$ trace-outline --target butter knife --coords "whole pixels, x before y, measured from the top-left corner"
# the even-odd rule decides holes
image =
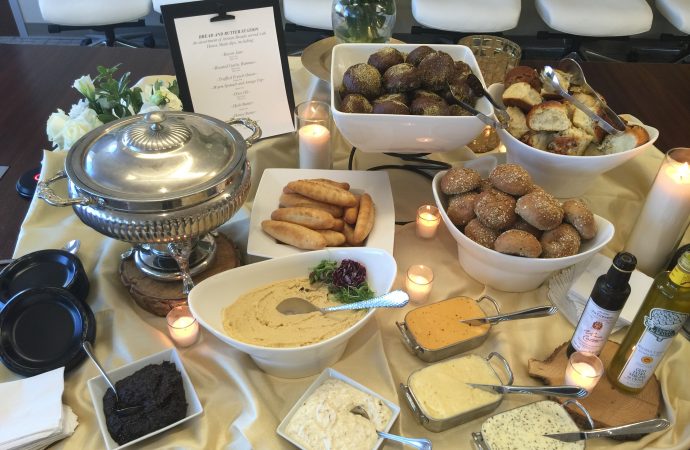
[[[603,428],[585,431],[563,433],[547,434],[543,436],[559,440],[565,442],[575,442],[583,440],[605,437],[645,434],[664,430],[670,426],[670,422],[665,419],[653,419],[634,423],[615,427]]]
[[[486,317],[461,320],[460,322],[473,326],[477,326],[487,324],[495,324],[499,322],[513,320],[548,316],[554,314],[559,310],[556,306],[545,305],[507,313]]]
[[[587,396],[587,391],[584,389],[577,386],[570,386],[566,385],[558,386],[524,386],[502,385],[493,385],[485,384],[467,383],[469,386],[502,394],[512,394],[516,393],[521,394],[534,394],[561,397],[566,397],[581,398]]]

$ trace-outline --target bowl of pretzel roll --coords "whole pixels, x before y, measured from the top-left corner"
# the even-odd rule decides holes
[[[252,209],[247,252],[252,255],[269,258],[334,247],[377,247],[393,253],[394,211],[390,182],[385,171],[318,170],[310,169],[286,169],[270,168],[263,171]]]
[[[507,73],[503,82],[492,85],[489,90],[494,98],[503,102],[510,117],[507,129],[498,131],[508,153],[508,161],[520,165],[526,169],[540,186],[558,198],[576,197],[584,194],[598,175],[622,165],[652,146],[658,137],[658,130],[642,123],[631,115],[620,115],[626,125],[625,133],[617,135],[608,134],[580,109],[550,91],[542,82],[536,68],[518,65]],[[556,70],[560,85],[575,98],[601,116],[603,112],[594,96],[581,90],[579,86],[570,83],[567,73]]]
[[[582,199],[559,200],[539,186],[522,166],[510,163],[498,164],[496,157],[489,155],[437,173],[433,181],[433,194],[445,225],[457,243],[459,263],[465,272],[478,281],[496,289],[508,292],[523,292],[536,289],[554,272],[589,258],[601,250],[614,236],[614,225],[593,213]]]

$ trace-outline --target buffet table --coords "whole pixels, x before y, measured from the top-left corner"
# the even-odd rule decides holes
[[[202,416],[142,443],[143,448],[179,448],[288,449],[292,446],[274,432],[278,424],[315,377],[291,380],[269,376],[256,367],[248,356],[229,347],[204,330],[200,340],[191,347],[178,350],[205,410]],[[164,320],[138,307],[118,280],[119,255],[129,247],[125,243],[109,239],[82,224],[69,208],[57,209],[34,198],[22,226],[14,256],[45,248],[59,248],[68,240],[78,238],[83,242],[79,254],[92,283],[88,300],[97,318],[97,332],[94,349],[102,365],[112,369],[172,346]],[[426,365],[405,350],[395,325],[413,305],[400,310],[378,310],[376,317],[351,340],[345,354],[334,368],[401,406],[401,416],[392,431],[411,437],[429,437],[437,450],[471,448],[470,433],[480,429],[483,417],[441,433],[432,433],[417,424],[397,389],[412,371]],[[519,294],[504,293],[483,286],[466,275],[457,262],[457,246],[443,225],[433,241],[417,239],[413,223],[396,228],[394,255],[399,268],[395,288],[402,287],[402,274],[409,265],[417,263],[430,265],[436,274],[429,302],[461,294],[475,298],[488,293],[498,300],[505,312],[548,303],[546,283],[535,291]],[[600,177],[584,197],[594,212],[614,222],[617,230],[605,253],[610,256],[623,249],[663,155],[652,148],[638,158]],[[690,449],[690,396],[686,380],[690,359],[690,342],[678,335],[657,372],[665,402],[663,414],[675,424],[664,433],[626,444],[603,439],[588,442],[588,448],[641,448]],[[498,350],[512,365],[516,384],[538,384],[526,374],[528,358],[545,359],[558,346],[570,338],[573,328],[560,314],[548,318],[503,323],[492,330],[488,340],[472,352],[484,356]],[[285,135],[260,142],[249,149],[248,157],[252,165],[252,190],[244,209],[222,229],[241,249],[245,249],[248,215],[261,174],[266,167],[297,167],[297,147],[294,135]],[[63,400],[77,414],[80,423],[73,436],[56,444],[54,448],[101,448],[103,444],[85,381],[99,374],[94,366],[87,361],[66,376]],[[433,202],[429,180],[409,172],[390,169],[397,221],[413,221],[417,206]],[[309,74],[297,58],[289,58],[296,103],[309,98],[327,99],[327,85]],[[390,156],[357,152],[353,168],[363,170],[376,165],[396,163]],[[44,152],[42,177],[51,176],[62,167],[65,153]],[[341,138],[335,138],[334,169],[346,168],[350,147]],[[532,395],[507,396],[496,412],[541,399]],[[475,157],[468,149],[433,155],[434,159],[452,162]],[[20,378],[0,365],[0,382]],[[618,332],[612,338],[619,341],[624,333]]]

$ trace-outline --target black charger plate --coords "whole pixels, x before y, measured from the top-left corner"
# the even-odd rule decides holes
[[[82,264],[77,256],[64,250],[54,249],[49,249],[32,252],[17,259],[3,269],[0,273],[0,304],[6,302],[16,294],[26,289],[37,287],[62,287],[73,293],[79,299],[85,302],[89,291],[89,281]]]
[[[65,289],[52,287],[29,288],[17,294],[8,301],[0,313],[0,358],[7,368],[21,375],[32,376],[64,366],[66,372],[77,366],[86,356],[81,343],[86,340],[93,342],[96,330],[96,323],[92,309]]]

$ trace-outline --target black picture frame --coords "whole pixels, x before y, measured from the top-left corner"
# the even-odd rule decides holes
[[[237,11],[271,7],[273,11],[274,22],[276,29],[277,45],[279,50],[282,73],[289,109],[286,113],[292,117],[295,105],[282,23],[282,15],[279,0],[215,0],[213,1],[194,1],[186,3],[168,4],[161,5],[161,11],[179,87],[180,95],[184,110],[194,112],[194,107],[175,23],[175,19],[215,14],[209,21],[214,22],[234,19],[232,12]],[[233,117],[231,113],[227,118]]]

